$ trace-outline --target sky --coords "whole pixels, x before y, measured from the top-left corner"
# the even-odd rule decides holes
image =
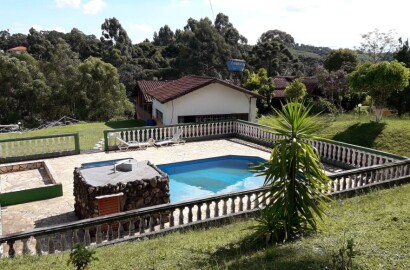
[[[68,33],[73,27],[77,28],[86,34],[101,36],[101,25],[106,18],[116,17],[135,44],[147,38],[152,40],[153,33],[166,24],[174,31],[183,28],[190,17],[197,19],[208,17],[213,21],[215,16],[221,12],[229,16],[230,21],[238,31],[248,39],[248,44],[254,44],[263,32],[275,29],[287,32],[294,37],[296,43],[330,47],[334,49],[359,47],[362,40],[361,35],[377,29],[383,32],[394,31],[405,40],[410,37],[410,29],[407,17],[410,6],[410,1],[401,0],[253,0],[101,0],[0,0],[0,30],[8,29],[12,33],[22,33],[27,34],[29,29],[33,27],[38,30],[55,30]]]

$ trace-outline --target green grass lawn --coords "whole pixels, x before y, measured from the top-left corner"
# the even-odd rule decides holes
[[[365,115],[349,114],[342,114],[335,117],[331,116],[323,116],[319,117],[322,128],[319,133],[324,137],[335,140],[362,146],[410,157],[410,118],[386,117],[379,123],[374,122],[374,116]],[[268,125],[271,122],[265,118],[261,118],[259,123]]]
[[[246,241],[253,233],[247,228],[254,224],[253,220],[241,221],[223,227],[183,233],[176,233],[147,241],[126,243],[97,249],[96,254],[100,261],[93,262],[90,269],[320,269],[320,265],[330,265],[332,253],[338,250],[341,246],[344,238],[354,238],[358,255],[353,259],[354,264],[362,269],[410,269],[410,195],[410,184],[392,189],[373,192],[370,194],[343,200],[338,200],[331,203],[328,213],[328,219],[319,233],[304,238],[287,244],[275,246],[267,246]],[[0,259],[0,269],[73,269],[66,265],[68,251],[57,255],[19,257],[15,259]]]
[[[124,128],[144,126],[146,122],[139,120],[123,120],[125,121],[106,122],[84,123],[80,124],[76,124],[65,126],[53,127],[39,130],[35,130],[21,133],[21,134],[16,133],[10,134],[0,134],[0,139],[16,138],[20,138],[38,136],[43,136],[78,132],[80,135],[80,146],[81,150],[88,150],[92,149],[99,140],[103,138],[103,131],[110,129]]]

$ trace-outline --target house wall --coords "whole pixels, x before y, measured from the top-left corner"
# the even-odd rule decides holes
[[[195,91],[163,104],[154,99],[153,104],[153,116],[156,117],[156,109],[160,110],[163,114],[163,125],[178,124],[178,116],[204,115],[223,114],[237,114],[244,113],[249,114],[249,121],[255,122],[256,116],[256,98],[250,98],[250,95],[239,91],[218,83],[213,83]]]

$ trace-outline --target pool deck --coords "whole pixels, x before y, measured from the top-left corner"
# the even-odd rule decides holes
[[[221,139],[217,140],[187,143],[183,145],[166,146],[158,148],[152,147],[145,150],[140,150],[121,152],[111,152],[107,153],[103,152],[77,155],[48,159],[50,165],[55,173],[54,177],[57,182],[63,184],[63,196],[47,200],[5,207],[1,209],[2,213],[0,222],[2,226],[3,234],[7,234],[74,221],[78,219],[74,214],[73,177],[73,172],[75,167],[80,167],[82,163],[101,161],[124,158],[133,158],[139,161],[144,160],[148,160],[156,165],[207,158],[229,155],[237,155],[254,156],[269,159],[270,153],[262,149],[258,149],[230,140]],[[0,181],[6,181],[7,174],[5,175],[0,175]],[[336,168],[326,168],[331,172]]]

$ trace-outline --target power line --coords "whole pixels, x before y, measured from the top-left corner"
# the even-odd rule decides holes
[[[209,3],[211,8],[213,19],[214,23],[215,22],[215,18],[213,9],[212,5],[211,0],[209,0]]]

